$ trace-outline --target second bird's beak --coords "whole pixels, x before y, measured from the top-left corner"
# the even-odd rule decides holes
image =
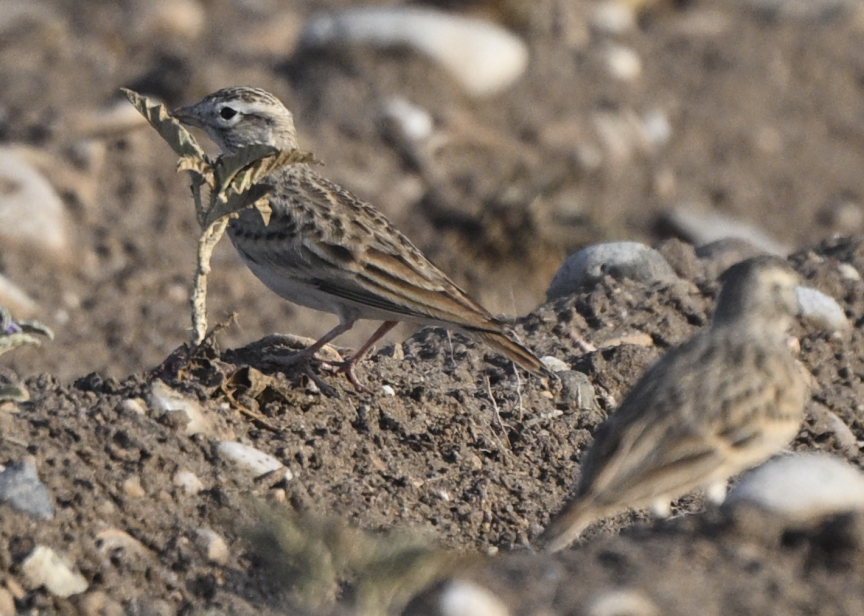
[[[200,119],[198,112],[194,105],[179,108],[173,111],[171,115],[182,124],[198,128],[203,128],[203,124]]]

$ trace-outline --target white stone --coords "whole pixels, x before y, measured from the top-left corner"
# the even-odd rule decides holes
[[[443,589],[439,598],[439,608],[442,616],[509,616],[509,611],[502,599],[484,587],[470,581],[458,580],[451,580]]]
[[[762,251],[772,254],[786,256],[790,251],[789,247],[775,240],[762,230],[747,222],[730,217],[712,209],[694,205],[673,208],[664,214],[665,219],[680,233],[694,245],[699,246],[725,239],[738,239],[749,243]]]
[[[606,0],[596,5],[593,9],[591,17],[591,26],[598,31],[610,34],[622,34],[635,28],[637,23],[636,16],[632,6],[620,0]]]
[[[431,136],[434,128],[434,122],[431,115],[426,109],[412,103],[401,97],[396,97],[387,101],[382,108],[382,119],[398,131],[399,135],[411,141],[422,141]]]
[[[37,312],[37,303],[23,290],[6,277],[0,274],[0,306],[6,307],[16,319],[26,319],[31,317]]]
[[[68,234],[69,224],[64,204],[49,182],[43,176],[12,149],[7,147],[0,147],[0,241],[6,250],[9,245],[25,246],[52,254],[57,258],[68,258],[69,239]]]
[[[388,385],[383,385],[381,389],[383,393],[387,396],[388,396],[392,397],[396,395],[396,393],[392,386]]]
[[[128,413],[142,416],[146,414],[146,409],[140,398],[127,398],[118,403],[116,409],[118,413]]]
[[[553,372],[560,372],[569,370],[572,368],[567,364],[558,358],[551,356],[545,356],[540,358],[541,362],[547,369]]]
[[[249,446],[233,441],[220,441],[217,446],[217,451],[220,457],[235,464],[242,469],[249,471],[256,477],[279,470],[283,467],[282,463],[274,457]]]
[[[801,285],[795,289],[801,315],[805,318],[828,328],[840,331],[851,329],[851,325],[845,313],[835,299],[815,289]]]
[[[204,485],[196,475],[190,471],[186,470],[180,470],[174,475],[173,480],[174,485],[179,486],[188,497],[197,494],[204,490]]]
[[[586,611],[587,616],[655,616],[660,613],[655,604],[640,591],[627,589],[611,589],[591,599]]]
[[[582,287],[597,283],[604,275],[630,279],[649,284],[660,282],[669,282],[676,279],[674,272],[662,255],[654,249],[637,242],[609,242],[588,247],[568,257],[556,273],[546,292],[548,302],[577,291]]]
[[[476,96],[492,95],[508,87],[526,70],[529,57],[528,48],[520,38],[497,25],[478,19],[460,16],[433,9],[408,6],[354,8],[314,17],[307,23],[300,40],[300,47],[315,47],[336,44],[371,44],[385,47],[406,46],[430,57],[444,66],[469,94]]]
[[[628,47],[621,45],[610,45],[605,49],[603,53],[607,68],[612,76],[623,81],[631,81],[639,77],[642,71],[642,64],[641,59],[636,51]]]
[[[224,539],[214,531],[208,528],[204,528],[196,531],[195,544],[201,552],[209,561],[219,565],[226,565],[229,559],[229,549]]]
[[[860,274],[856,268],[850,264],[846,263],[840,263],[838,266],[838,270],[842,278],[846,280],[859,281],[862,279]]]
[[[157,419],[168,413],[185,413],[184,421],[186,425],[185,434],[190,435],[201,433],[211,436],[213,435],[213,427],[206,417],[197,400],[183,394],[172,389],[161,380],[157,379],[152,383],[149,398],[149,402],[154,415]]]
[[[782,515],[791,521],[801,523],[839,513],[856,510],[864,510],[864,473],[841,458],[823,453],[805,453],[788,455],[774,458],[744,476],[727,497],[724,507],[740,502],[747,502]]]
[[[37,545],[21,566],[21,570],[31,588],[37,588],[43,586],[52,594],[58,597],[63,598],[86,591],[88,587],[87,580],[65,560],[47,546]]]
[[[113,527],[102,530],[95,535],[97,547],[102,554],[109,554],[118,550],[122,550],[129,554],[148,554],[149,550],[139,541],[124,531]]]

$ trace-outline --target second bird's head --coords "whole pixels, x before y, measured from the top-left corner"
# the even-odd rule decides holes
[[[261,89],[248,87],[230,87],[216,91],[194,104],[177,109],[171,113],[181,123],[202,129],[225,152],[232,152],[243,146],[255,144],[266,144],[282,149],[297,149],[296,136],[292,114],[275,96]]]
[[[730,267],[720,277],[722,286],[713,318],[714,325],[733,325],[746,328],[761,334],[782,334],[800,311],[796,290],[800,282],[799,276],[786,260],[773,256],[760,256],[745,260]]]

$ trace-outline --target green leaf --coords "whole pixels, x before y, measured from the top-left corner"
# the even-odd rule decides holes
[[[177,120],[170,116],[169,112],[163,105],[153,102],[146,97],[126,88],[120,88],[127,98],[180,157],[187,156],[207,160],[205,153],[192,136]]]

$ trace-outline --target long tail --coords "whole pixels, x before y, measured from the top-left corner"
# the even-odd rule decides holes
[[[565,504],[564,508],[556,514],[541,534],[534,542],[534,547],[548,553],[557,552],[569,546],[596,517],[590,504],[583,500],[573,500]]]
[[[530,373],[543,377],[551,375],[549,371],[536,356],[532,351],[502,333],[487,330],[481,331],[471,329],[471,333],[488,345],[492,347]]]

